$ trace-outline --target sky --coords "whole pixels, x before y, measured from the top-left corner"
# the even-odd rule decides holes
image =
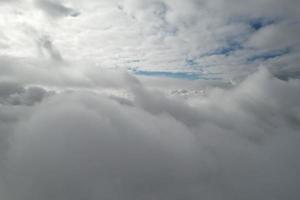
[[[182,200],[230,200],[234,199],[249,200],[298,200],[300,196],[299,185],[300,163],[299,159],[300,143],[300,1],[294,0],[110,0],[0,0],[0,200],[109,200]]]

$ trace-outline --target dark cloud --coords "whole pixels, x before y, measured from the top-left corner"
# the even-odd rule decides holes
[[[136,80],[130,78],[128,84],[132,90],[134,100],[126,100],[118,98],[109,98],[95,93],[81,92],[72,92],[57,94],[29,108],[28,117],[13,121],[13,134],[11,134],[10,144],[5,151],[6,161],[1,167],[2,181],[0,181],[1,198],[9,200],[88,199],[198,199],[264,199],[268,200],[279,199],[299,199],[300,195],[298,188],[300,182],[296,175],[300,170],[300,163],[298,158],[300,141],[299,129],[300,125],[300,80],[281,81],[262,69],[232,90],[216,88],[209,91],[206,97],[196,98],[184,101],[172,98],[145,88]],[[19,116],[15,111],[7,115],[1,106],[1,118],[9,121],[9,116]]]

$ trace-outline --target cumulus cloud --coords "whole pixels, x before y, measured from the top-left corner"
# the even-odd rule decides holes
[[[112,199],[172,199],[176,198],[195,199],[298,199],[300,195],[297,187],[299,180],[295,174],[299,173],[300,164],[298,160],[299,144],[300,113],[299,94],[300,84],[299,80],[282,81],[272,76],[269,72],[263,70],[249,78],[234,89],[213,89],[206,96],[185,100],[169,97],[146,88],[134,79],[128,82],[134,97],[126,103],[94,93],[86,92],[66,92],[52,96],[31,107],[25,118],[13,111],[9,114],[14,117],[12,134],[8,136],[10,142],[3,151],[5,160],[1,160],[1,198],[10,200],[21,199]],[[8,124],[4,119],[10,117],[1,106],[1,123]]]

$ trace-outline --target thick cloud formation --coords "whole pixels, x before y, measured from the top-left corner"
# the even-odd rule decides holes
[[[0,120],[1,135],[7,131],[6,127],[10,127],[10,133],[1,138],[1,145],[4,140],[9,141],[2,147],[0,193],[1,199],[12,200],[85,199],[89,200],[104,199],[204,199],[222,200],[233,199],[262,199],[266,200],[281,199],[300,199],[299,187],[300,181],[297,175],[300,171],[299,151],[300,141],[300,84],[299,80],[282,81],[274,77],[267,71],[261,70],[233,89],[224,89],[216,88],[208,91],[206,96],[184,100],[166,96],[161,93],[149,90],[135,80],[128,82],[134,99],[110,98],[95,93],[85,92],[64,92],[44,99],[41,103],[30,106],[26,109],[21,105],[1,105]],[[23,91],[13,84],[2,88],[0,96],[5,97],[16,91]],[[8,114],[6,107],[10,106]]]

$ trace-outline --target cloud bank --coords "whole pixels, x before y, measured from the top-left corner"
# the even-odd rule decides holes
[[[212,88],[206,96],[184,100],[180,98],[166,96],[162,93],[145,88],[139,81],[133,79],[128,82],[133,98],[122,101],[92,92],[76,91],[45,96],[43,92],[30,92],[12,84],[0,87],[1,98],[6,99],[14,94],[25,93],[34,93],[32,100],[39,103],[1,104],[0,116],[1,144],[1,179],[0,183],[1,199],[13,200],[64,199],[204,199],[298,199],[300,195],[298,188],[299,178],[295,175],[300,172],[299,152],[300,140],[299,130],[300,126],[300,80],[283,81],[273,77],[267,70],[261,70],[233,89]]]

